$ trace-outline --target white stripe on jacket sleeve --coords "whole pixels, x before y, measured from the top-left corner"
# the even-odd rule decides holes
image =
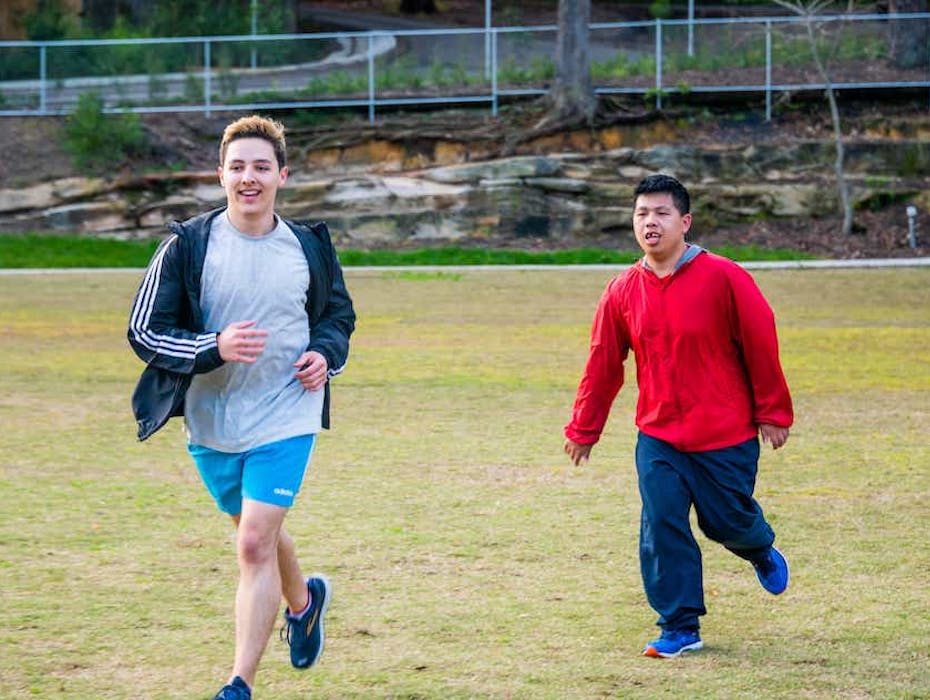
[[[178,237],[176,233],[168,239],[157,252],[147,270],[132,310],[130,320],[130,330],[138,343],[153,352],[170,357],[193,360],[197,354],[216,346],[216,334],[212,333],[199,335],[194,338],[184,338],[153,332],[149,327],[160,283],[165,257],[170,246],[176,244]]]

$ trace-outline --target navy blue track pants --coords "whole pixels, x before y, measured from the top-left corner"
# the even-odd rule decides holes
[[[698,617],[706,613],[704,603],[701,552],[691,530],[689,516],[692,504],[696,511],[698,525],[708,538],[721,544],[740,557],[750,560],[773,544],[774,534],[764,517],[761,507],[753,497],[760,450],[758,437],[728,448],[699,452],[680,452],[665,442],[640,433],[636,448],[636,462],[642,505],[640,541],[640,560],[643,581],[649,604],[659,615],[657,624],[667,630],[699,627]]]

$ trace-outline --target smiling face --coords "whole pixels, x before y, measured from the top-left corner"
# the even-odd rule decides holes
[[[675,205],[671,194],[663,192],[641,194],[637,197],[634,204],[633,221],[634,234],[638,243],[644,252],[648,263],[654,268],[676,263],[686,249],[685,236],[690,227],[692,219],[691,214],[681,214]]]
[[[254,235],[263,235],[275,228],[274,209],[277,190],[286,182],[288,167],[279,167],[272,144],[263,138],[246,137],[233,140],[227,145],[224,162],[218,169],[220,182],[226,192],[228,208],[227,213],[232,224],[243,233]]]

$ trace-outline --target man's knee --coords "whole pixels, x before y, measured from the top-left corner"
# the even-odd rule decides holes
[[[278,542],[278,531],[269,531],[243,524],[239,527],[237,545],[238,557],[242,563],[252,565],[259,565],[267,563],[275,559]]]
[[[274,548],[268,546],[267,539],[258,537],[240,536],[238,547],[238,556],[241,563],[248,565],[257,566],[269,562],[273,557],[275,552]]]

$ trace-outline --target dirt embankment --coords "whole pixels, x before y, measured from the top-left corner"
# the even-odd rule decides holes
[[[919,249],[908,247],[908,223],[903,202],[897,202],[880,211],[859,211],[856,215],[856,234],[842,236],[840,216],[815,219],[773,219],[750,222],[713,231],[701,230],[699,211],[695,220],[701,243],[712,247],[724,244],[803,250],[820,257],[844,258],[911,257],[930,254],[930,215],[920,210],[917,221]],[[818,105],[782,110],[772,123],[765,123],[761,109],[734,110],[732,106],[675,107],[655,115],[638,104],[606,104],[600,119],[639,126],[651,122],[665,124],[659,132],[672,141],[710,147],[758,144],[785,144],[808,139],[832,140],[832,126],[826,110]],[[291,147],[300,153],[324,133],[329,140],[357,141],[362,133],[383,140],[417,138],[417,132],[442,132],[465,139],[477,136],[496,144],[500,155],[533,128],[543,113],[531,106],[513,106],[495,120],[482,111],[426,114],[385,115],[373,126],[360,116],[307,124],[305,118],[295,114],[276,113],[292,130]],[[109,176],[173,169],[212,170],[216,163],[216,145],[223,128],[232,115],[224,114],[208,119],[198,115],[149,115],[142,117],[148,139],[147,153],[128,162],[114,165]],[[62,118],[5,119],[0,134],[0,188],[16,188],[63,177],[95,174],[77,170],[64,147]],[[930,133],[930,119],[924,101],[916,99],[911,103],[849,103],[844,105],[844,138],[850,141],[926,138]],[[492,244],[543,249],[556,246],[589,245],[600,243],[589,239],[581,241],[522,238]],[[823,188],[835,187],[835,183],[820,179]],[[300,159],[294,159],[294,168],[300,168]]]

